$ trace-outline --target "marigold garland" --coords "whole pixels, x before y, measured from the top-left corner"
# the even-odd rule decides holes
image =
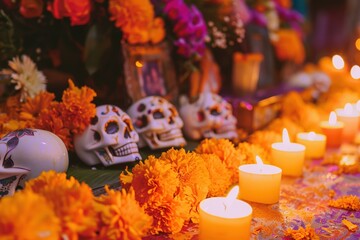
[[[94,208],[94,204],[92,191],[90,187],[84,183],[80,183],[71,176],[70,179],[66,179],[66,173],[57,173],[54,171],[47,171],[49,172],[44,172],[38,177],[27,182],[24,191],[32,191],[45,197],[53,208],[56,214],[61,221],[61,231],[64,237],[75,240],[81,238],[90,239],[95,237],[98,225],[98,221],[97,214]]]
[[[282,137],[280,133],[270,130],[260,130],[255,132],[249,136],[248,141],[249,143],[256,144],[260,146],[266,150],[270,155],[271,152],[271,147],[272,143],[279,142],[283,141],[282,140]]]
[[[232,183],[231,180],[231,175],[229,175],[225,163],[221,161],[221,160],[217,155],[213,154],[200,154],[200,156],[204,159],[205,165],[206,166],[209,173],[210,180],[210,184],[208,193],[207,197],[224,196],[228,190]]]
[[[246,164],[251,164],[256,163],[256,156],[259,156],[262,160],[263,162],[267,164],[271,163],[271,159],[269,154],[264,148],[259,145],[246,142],[242,142],[241,144],[240,142],[236,148],[239,153],[242,157],[243,158],[241,164],[241,165]]]
[[[60,233],[60,221],[56,215],[48,201],[42,196],[30,191],[20,191],[11,196],[3,197],[0,201],[0,220],[0,233],[1,239],[16,239],[29,240],[38,239],[55,240],[59,239]]]
[[[188,186],[192,190],[189,194],[188,198],[190,201],[191,208],[190,211],[190,218],[192,222],[199,222],[199,211],[198,206],[201,201],[206,198],[210,184],[210,180],[209,173],[206,166],[203,158],[199,155],[193,152],[186,152],[184,148],[177,150],[171,149],[162,153],[159,159],[172,164],[173,169],[177,172],[180,180],[180,189],[183,189]]]
[[[144,237],[149,230],[152,224],[152,218],[144,212],[144,210],[135,199],[135,194],[132,188],[128,193],[123,189],[120,191],[110,190],[108,186],[105,186],[106,194],[100,196],[95,199],[95,208],[99,215],[100,222],[98,239],[107,240],[119,239],[140,240]]]
[[[242,160],[242,156],[239,155],[237,149],[236,151],[234,144],[230,140],[226,139],[216,139],[205,139],[196,147],[195,152],[202,154],[214,154],[218,156],[225,164],[228,170],[228,174],[231,175],[231,183],[233,184],[238,182],[238,168],[241,164]]]

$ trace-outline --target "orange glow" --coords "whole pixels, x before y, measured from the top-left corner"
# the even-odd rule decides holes
[[[140,61],[136,61],[135,64],[135,66],[139,68],[143,67],[143,65]]]
[[[356,49],[360,51],[360,38],[358,38],[355,43],[355,45]]]
[[[332,58],[332,63],[335,68],[339,70],[344,68],[345,64],[344,60],[343,59],[340,55],[334,55]]]

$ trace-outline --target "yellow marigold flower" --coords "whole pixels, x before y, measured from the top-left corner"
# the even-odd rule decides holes
[[[347,195],[349,196],[344,196],[339,198],[339,199],[329,201],[329,206],[333,207],[338,208],[349,210],[358,211],[360,210],[360,198],[354,195]]]
[[[107,240],[119,239],[130,240],[141,240],[149,230],[152,224],[152,218],[144,212],[144,210],[135,199],[135,194],[132,188],[128,193],[123,188],[122,191],[109,190],[108,186],[105,186],[106,194],[95,199],[95,209],[99,212],[100,223],[98,239]]]
[[[56,214],[61,221],[61,233],[69,239],[78,239],[80,238],[89,239],[96,236],[97,227],[98,223],[97,214],[94,208],[94,197],[91,188],[84,183],[80,183],[71,176],[70,179],[66,179],[66,173],[57,173],[54,171],[47,171],[49,172],[44,172],[38,177],[27,182],[25,186],[25,190],[30,190],[45,197],[53,208]]]
[[[305,228],[301,227],[300,227],[296,230],[288,228],[287,230],[286,228],[285,235],[287,237],[289,237],[294,240],[316,240],[320,239],[316,234],[314,229],[309,225],[308,224]]]
[[[224,196],[231,184],[231,176],[228,172],[228,171],[224,162],[222,162],[218,156],[214,154],[200,154],[200,155],[204,160],[209,173],[210,181],[211,181],[207,197],[222,196]]]
[[[249,143],[256,144],[262,147],[270,154],[271,152],[271,147],[272,143],[278,142],[282,142],[282,135],[279,133],[274,131],[268,130],[262,130],[258,131],[255,131],[254,133],[249,136],[248,141]]]
[[[127,166],[126,169],[122,172],[121,173],[119,177],[122,188],[127,189],[125,190],[129,190],[131,186],[133,180],[133,176],[132,172],[129,171]]]
[[[304,46],[300,38],[296,32],[297,31],[295,31],[291,29],[281,29],[277,31],[277,40],[272,42],[274,43],[275,50],[277,57],[281,60],[288,61],[292,61],[298,64],[300,64],[304,61],[305,57],[305,51]]]
[[[178,173],[174,171],[171,164],[163,161],[161,161],[153,156],[149,156],[147,160],[139,162],[132,170],[133,179],[131,185],[134,189],[135,193],[135,197],[141,206],[148,202],[161,201],[161,198],[174,197],[178,190],[180,186],[180,181],[178,175]]]
[[[2,127],[5,134],[16,130],[21,129],[28,127],[30,127],[29,123],[25,121],[22,121],[14,119],[11,119],[6,122],[4,122]]]
[[[52,208],[43,196],[36,194],[31,191],[19,191],[12,196],[8,196],[0,199],[0,233],[1,239],[16,239],[27,240],[40,239],[55,240],[60,239],[60,222]]]
[[[190,187],[192,191],[191,196],[192,201],[190,202],[191,206],[190,213],[190,219],[194,222],[199,222],[199,211],[198,206],[201,201],[206,198],[210,184],[210,180],[209,173],[205,164],[204,159],[200,155],[193,152],[187,152],[183,149],[176,150],[172,148],[166,152],[162,153],[159,159],[168,162],[172,164],[174,170],[178,173],[180,181],[181,188],[184,188],[186,186]]]
[[[214,154],[218,156],[225,164],[226,165],[230,175],[231,175],[231,182],[233,183],[237,183],[238,181],[238,167],[240,166],[242,158],[238,153],[233,144],[230,140],[226,139],[203,139],[195,150],[195,152],[202,154],[206,153],[209,154]]]
[[[269,152],[265,150],[262,146],[259,145],[246,142],[241,142],[243,143],[238,144],[237,149],[239,153],[243,158],[241,164],[241,165],[246,164],[251,164],[256,163],[256,156],[260,157],[264,163],[268,164],[271,162]]]
[[[82,133],[85,129],[90,123],[91,118],[95,116],[96,112],[96,108],[95,104],[91,103],[96,95],[95,91],[85,86],[80,89],[75,86],[73,82],[69,79],[69,88],[64,91],[62,97],[62,101],[59,105],[58,110],[63,121],[65,126],[69,128],[72,134],[77,134]]]

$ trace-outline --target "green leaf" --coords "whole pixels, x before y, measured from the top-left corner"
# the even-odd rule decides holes
[[[85,43],[84,57],[85,65],[87,70],[90,75],[94,74],[99,68],[103,60],[105,54],[111,47],[111,28],[103,24],[102,25],[96,24],[91,26],[87,35]]]

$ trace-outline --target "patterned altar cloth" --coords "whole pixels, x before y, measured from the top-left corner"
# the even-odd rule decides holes
[[[282,177],[280,199],[277,204],[269,205],[250,203],[253,209],[253,217],[251,227],[251,239],[290,239],[283,236],[287,228],[296,229],[310,224],[320,239],[327,239],[336,240],[340,239],[355,240],[360,239],[360,211],[350,211],[327,206],[333,194],[333,199],[337,199],[342,196],[353,195],[360,197],[360,174],[336,174],[337,170],[337,166],[322,166],[319,161],[307,161],[303,176],[299,178]],[[185,240],[194,240],[198,239],[198,225],[194,224],[189,224],[179,234],[145,237],[146,240],[172,239]],[[349,230],[342,222],[344,218],[358,226],[357,230],[353,232]]]

